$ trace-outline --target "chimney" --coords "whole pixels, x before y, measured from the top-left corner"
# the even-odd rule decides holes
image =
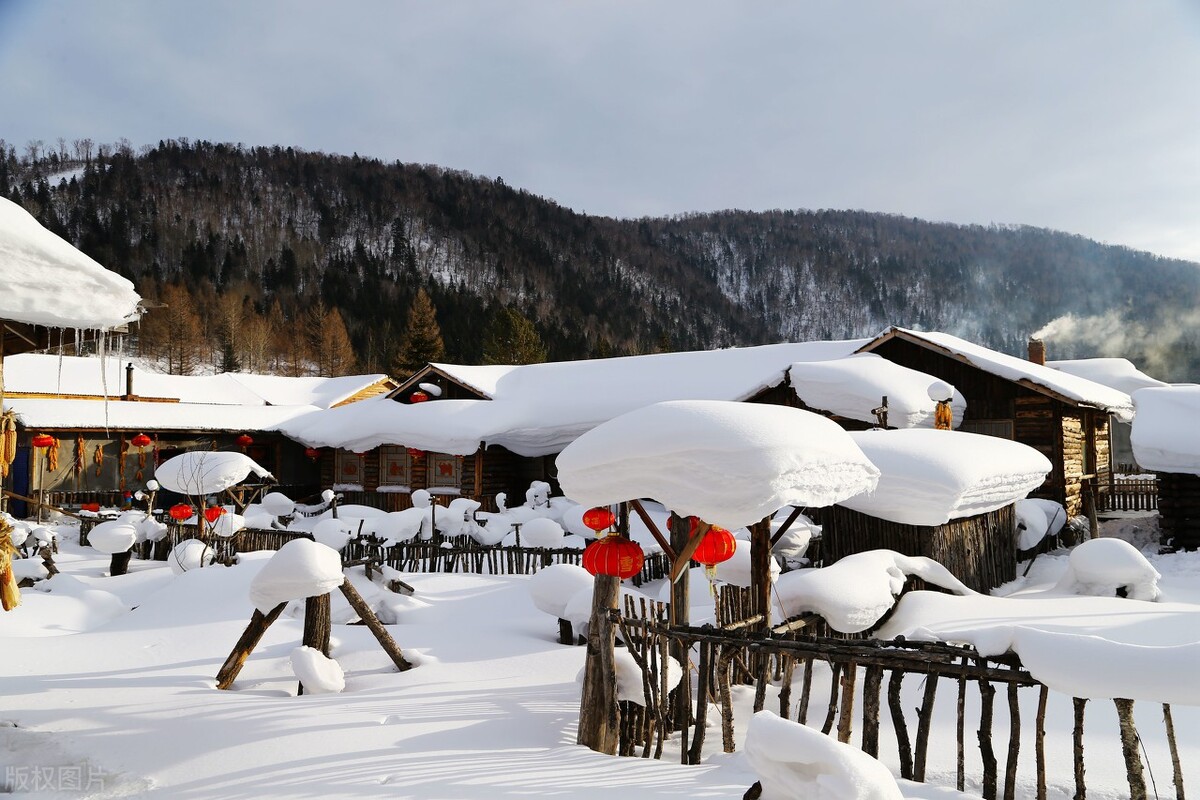
[[[1041,365],[1045,365],[1046,361],[1046,348],[1043,340],[1035,338],[1030,338],[1028,342],[1028,360],[1033,363]]]
[[[125,400],[131,400],[134,398],[133,385],[133,379],[134,367],[131,361],[127,364],[126,371],[126,385]]]

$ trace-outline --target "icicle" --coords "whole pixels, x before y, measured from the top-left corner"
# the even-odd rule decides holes
[[[102,387],[104,399],[104,421],[105,435],[109,436],[109,394],[107,382],[107,331],[103,330],[99,330],[97,339],[100,359],[102,378]]]
[[[58,364],[57,387],[56,391],[61,394],[62,390],[62,370],[64,354],[64,342],[65,328],[59,328],[58,359]]]
[[[82,356],[83,333],[81,328],[75,328],[75,356]]]

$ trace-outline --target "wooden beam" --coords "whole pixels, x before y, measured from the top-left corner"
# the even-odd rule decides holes
[[[674,550],[645,510],[640,501],[636,499],[630,501],[631,506],[645,525],[651,534],[667,556],[674,562],[676,555]]]
[[[792,511],[786,519],[784,523],[770,539],[770,544],[773,548],[783,536],[789,531],[791,526],[802,513],[802,508],[797,506]]]
[[[670,578],[672,583],[676,582],[689,564],[694,553],[704,536],[712,526],[707,522],[700,520],[697,529],[692,534],[686,545],[682,548],[673,562]]]

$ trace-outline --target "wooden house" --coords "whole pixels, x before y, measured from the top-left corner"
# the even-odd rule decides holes
[[[1156,473],[1158,488],[1158,517],[1161,545],[1170,550],[1200,550],[1200,426],[1195,422],[1200,415],[1200,385],[1182,385],[1140,389],[1133,394],[1137,412],[1133,424],[1131,439],[1134,454],[1140,466]]]
[[[532,481],[545,481],[558,490],[554,457],[580,434],[623,413],[658,402],[685,399],[751,400],[783,382],[789,365],[801,361],[844,357],[865,341],[793,343],[757,347],[512,366],[427,365],[384,398],[297,419],[282,428],[286,434],[310,446],[321,448],[321,482],[339,488],[346,500],[395,510],[407,507],[412,490],[426,489],[435,495],[464,496],[479,500],[486,511],[496,508],[496,495],[505,494],[510,505],[520,505]]]
[[[6,406],[16,414],[19,425],[17,460],[10,481],[15,493],[27,496],[45,491],[47,502],[68,508],[86,502],[117,503],[124,492],[141,490],[154,475],[154,464],[188,450],[241,450],[274,474],[281,488],[299,497],[319,490],[318,468],[302,446],[279,433],[280,424],[292,418],[390,391],[397,384],[382,374],[331,378],[295,378],[239,374],[200,376],[165,375],[107,359],[26,354],[10,359]],[[31,439],[38,434],[50,435],[56,443],[53,457],[45,448],[33,449]],[[150,442],[140,448],[134,440],[144,434]]]
[[[875,353],[893,362],[933,375],[955,386],[966,398],[967,408],[958,429],[1006,438],[1032,446],[1051,460],[1052,471],[1032,496],[1052,499],[1063,504],[1071,516],[1084,512],[1084,486],[1105,487],[1111,467],[1109,436],[1109,415],[1127,420],[1132,418],[1132,402],[1126,393],[1044,366],[1044,349],[1039,341],[1032,344],[1030,360],[1010,356],[944,333],[922,332],[893,327],[860,348],[859,352]]]

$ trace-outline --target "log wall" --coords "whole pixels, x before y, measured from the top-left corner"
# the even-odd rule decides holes
[[[1158,473],[1158,498],[1160,542],[1164,547],[1179,550],[1200,550],[1200,476],[1177,473]]]
[[[908,525],[887,521],[839,506],[825,509],[822,515],[822,556],[824,565],[828,565],[848,555],[876,549],[890,549],[905,555],[925,556],[938,561],[970,588],[984,592],[1016,578],[1016,536],[1014,506],[1010,505],[995,511],[957,520],[936,527]]]

